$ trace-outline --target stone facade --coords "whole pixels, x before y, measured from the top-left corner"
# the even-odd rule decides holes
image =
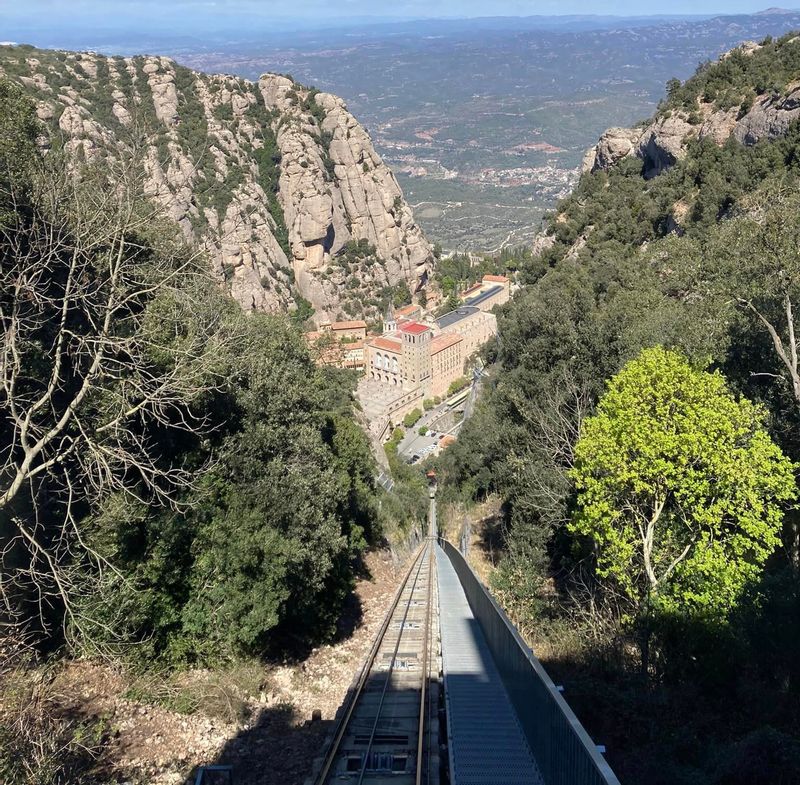
[[[391,426],[399,424],[406,413],[421,406],[424,399],[445,397],[452,382],[464,375],[467,362],[480,346],[497,334],[496,316],[476,306],[465,305],[433,321],[403,318],[407,314],[415,316],[421,313],[417,305],[396,312],[390,307],[384,319],[383,334],[364,341],[364,376],[359,385],[359,399],[375,436],[384,436],[391,432]],[[493,291],[491,296],[502,298],[504,293]],[[489,281],[489,289],[502,282]]]
[[[402,377],[405,388],[421,387],[426,391],[430,388],[431,380],[431,346],[432,332],[429,326],[416,322],[408,322],[400,326],[399,331],[403,345],[402,360]]]
[[[451,383],[463,375],[464,359],[462,354],[463,344],[463,337],[456,335],[439,335],[431,341],[431,385],[430,392],[433,397],[444,397]]]
[[[462,362],[466,362],[479,348],[497,333],[497,320],[495,314],[480,310],[479,306],[469,306],[465,305],[437,319],[436,325],[440,333],[459,336],[463,338],[462,349]]]
[[[464,306],[431,323],[409,320],[397,320],[392,309],[385,317],[383,335],[365,341],[365,357],[366,375],[368,379],[401,388],[406,391],[421,387],[425,397],[443,397],[452,381],[463,375],[466,361],[484,343],[497,333],[496,316],[475,306]]]
[[[328,332],[335,338],[340,340],[349,338],[352,339],[366,339],[367,335],[367,325],[365,321],[361,320],[354,320],[352,321],[343,321],[330,323],[324,322],[319,325],[319,332],[323,333]]]
[[[403,388],[403,343],[390,335],[384,335],[367,342],[365,346],[365,362],[367,369],[367,375],[370,379]]]

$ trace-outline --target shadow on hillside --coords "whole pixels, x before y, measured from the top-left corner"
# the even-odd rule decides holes
[[[498,514],[489,516],[481,520],[477,525],[478,534],[479,534],[478,546],[493,566],[497,563],[506,546],[505,539],[505,532],[502,515]]]
[[[301,626],[295,617],[291,623],[273,631],[273,638],[270,649],[265,653],[265,662],[276,664],[299,664],[308,658],[316,647],[327,644],[335,645],[349,639],[363,623],[363,606],[354,586],[343,601],[333,632],[329,636],[323,637],[318,636],[310,637],[294,634],[293,629]],[[373,581],[373,576],[368,566],[362,557],[353,566],[353,576],[355,581]]]
[[[206,773],[202,785],[302,785],[314,772],[315,760],[323,755],[328,740],[334,729],[335,719],[313,720],[311,716],[301,716],[290,704],[264,708],[258,714],[252,726],[243,728],[235,737],[228,740],[223,749],[212,765],[233,767],[231,773]],[[363,609],[361,599],[353,590],[347,597],[331,643],[339,643],[350,638],[363,622]],[[355,573],[358,580],[372,580],[373,576],[366,561],[362,559],[356,566]],[[187,775],[187,782],[194,782],[200,767],[195,767]],[[352,684],[343,699],[342,706],[348,705],[352,696]],[[353,678],[362,664],[360,660],[354,665]]]
[[[631,785],[763,785],[800,782],[800,585],[790,569],[778,566],[765,573],[724,625],[680,618],[662,620],[659,632],[659,652],[650,681],[644,682],[632,640],[569,646],[565,645],[542,662],[553,679],[566,687],[563,695],[597,743],[607,745],[607,758],[622,782]]]
[[[244,728],[234,737],[228,740],[213,765],[232,766],[232,775],[208,772],[204,776],[202,785],[301,785],[312,772],[314,758],[319,755],[333,722],[329,720],[312,722],[310,718],[300,718],[290,706],[277,706],[263,709],[252,726]],[[194,783],[200,767],[194,767],[187,775],[187,781]]]

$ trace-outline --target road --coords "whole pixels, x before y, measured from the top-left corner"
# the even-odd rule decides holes
[[[421,454],[421,451],[432,446],[438,446],[441,433],[437,431],[435,436],[428,435],[421,436],[417,433],[422,426],[427,426],[447,411],[447,405],[443,403],[433,409],[424,413],[422,418],[411,428],[407,429],[406,434],[398,447],[398,455],[409,462],[414,454]],[[435,450],[430,450],[428,456],[435,454]]]

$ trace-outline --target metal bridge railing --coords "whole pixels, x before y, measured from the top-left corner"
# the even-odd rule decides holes
[[[446,540],[440,539],[440,544],[454,566],[472,610],[482,629],[546,785],[620,785],[619,781],[532,651],[525,643],[514,626],[456,548]]]

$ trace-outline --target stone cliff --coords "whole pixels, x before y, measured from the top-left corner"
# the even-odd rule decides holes
[[[709,138],[721,147],[731,136],[744,145],[752,145],[764,139],[773,139],[785,134],[789,126],[800,118],[800,80],[794,80],[785,85],[780,92],[766,91],[755,96],[747,109],[742,105],[721,109],[712,101],[699,96],[690,111],[685,108],[660,111],[651,122],[636,128],[612,128],[604,133],[597,144],[586,153],[583,164],[583,172],[607,170],[622,160],[635,156],[642,160],[644,176],[650,178],[660,174],[685,156],[688,142]],[[762,49],[758,44],[748,43],[738,49],[739,55],[750,56]],[[731,52],[720,57],[720,62],[726,61]]]
[[[375,290],[405,281],[415,290],[428,279],[431,248],[417,225],[394,176],[375,151],[367,133],[349,112],[341,98],[325,93],[313,93],[305,99],[313,101],[318,124],[310,123],[302,105],[298,105],[296,85],[285,76],[264,75],[258,85],[265,104],[281,118],[276,131],[277,144],[281,154],[280,197],[284,211],[295,275],[301,292],[318,310],[335,311],[343,287],[352,285],[352,274],[356,275],[360,285]],[[337,263],[337,258],[354,241],[374,250],[382,265],[360,265],[355,271]]]
[[[400,286],[417,292],[428,280],[433,251],[413,217],[394,176],[375,151],[367,133],[337,97],[306,88],[283,76],[265,75],[256,83],[226,75],[208,75],[191,71],[164,57],[106,57],[92,53],[51,52],[24,47],[0,47],[0,72],[20,82],[38,103],[39,117],[62,138],[65,148],[83,160],[136,155],[141,162],[145,192],[161,204],[189,240],[205,246],[214,272],[244,309],[280,311],[293,309],[302,297],[313,305],[317,321],[353,317],[377,318],[388,292]]]

